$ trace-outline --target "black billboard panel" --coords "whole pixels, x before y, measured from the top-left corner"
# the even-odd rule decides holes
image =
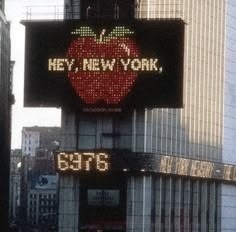
[[[183,84],[184,22],[180,20],[144,20],[128,22],[115,21],[105,22],[99,21],[95,22],[81,21],[39,22],[33,21],[23,22],[26,28],[25,59],[25,92],[24,105],[28,107],[49,106],[59,107],[64,105],[79,108],[119,108],[123,109],[167,107],[172,108],[178,108],[183,106]]]

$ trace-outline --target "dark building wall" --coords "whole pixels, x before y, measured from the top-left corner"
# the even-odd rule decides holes
[[[8,208],[9,200],[8,202],[9,188],[9,174],[10,152],[10,139],[11,117],[11,104],[10,95],[11,97],[10,88],[10,24],[6,20],[1,11],[0,14],[0,39],[1,37],[0,44],[0,187],[1,191],[0,206],[0,231],[7,231],[8,223]],[[3,4],[3,1],[0,2]]]
[[[18,220],[19,201],[20,181],[20,177],[21,169],[19,164],[21,163],[22,154],[21,149],[16,149],[11,151],[10,164],[10,185],[9,189],[10,193],[9,198],[9,218],[10,222],[13,222]]]
[[[0,0],[0,7],[1,11],[3,11],[4,13],[5,5],[5,0]]]
[[[59,127],[41,127],[40,129],[39,127],[40,135],[40,147],[43,147],[50,150],[51,148],[52,150],[52,143],[55,141],[60,143],[61,138],[60,137],[61,128]]]

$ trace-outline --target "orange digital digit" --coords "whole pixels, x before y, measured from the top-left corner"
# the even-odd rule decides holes
[[[58,169],[63,171],[68,170],[69,166],[68,161],[68,154],[64,153],[62,153],[58,154],[57,164],[58,168]]]
[[[96,169],[100,171],[107,171],[108,169],[108,154],[102,153],[98,153],[96,156]]]
[[[108,170],[109,168],[109,155],[105,153],[82,152],[72,152],[70,153],[62,152],[57,155],[57,159],[56,163],[57,165],[57,169],[61,171],[90,171],[94,170],[103,172]]]
[[[81,164],[82,160],[81,155],[80,153],[74,153],[73,156],[73,171],[77,171],[82,169],[82,162]]]
[[[95,155],[94,153],[83,153],[83,157],[84,157],[83,159],[85,167],[83,169],[87,171],[90,171],[92,168],[92,163],[94,159]]]

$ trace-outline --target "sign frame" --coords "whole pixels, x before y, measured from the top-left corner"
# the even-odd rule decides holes
[[[185,23],[182,19],[156,20],[139,19],[129,22],[116,20],[107,22],[102,20],[96,21],[81,20],[51,21],[22,21],[26,28],[25,71],[25,84],[24,107],[61,107],[65,106],[88,112],[92,112],[97,109],[103,112],[113,112],[128,111],[139,108],[155,108],[159,107],[166,108],[183,108],[183,81],[184,49],[184,31]],[[75,72],[76,68],[81,68],[81,66],[75,66],[73,70],[74,73],[71,78],[67,77],[66,69],[71,65],[72,70],[71,60],[65,61],[69,47],[76,38],[80,36],[78,31],[81,26],[85,27],[90,24],[98,39],[98,33],[102,31],[103,26],[110,30],[114,27],[120,27],[125,24],[130,31],[136,33],[134,37],[135,43],[137,43],[140,54],[140,58],[134,57],[128,62],[133,72],[142,64],[142,68],[136,72],[139,75],[126,92],[120,95],[118,100],[109,99],[109,94],[118,93],[128,82],[118,90],[113,89],[109,93],[108,87],[99,89],[100,92],[105,91],[104,96],[92,101],[85,102],[88,97],[87,95],[83,96],[82,91],[78,89],[79,97],[76,88],[77,84],[73,84],[70,80],[76,77]],[[126,75],[125,67],[125,60],[119,59],[119,67],[123,67],[123,75]],[[115,85],[129,78],[122,78]],[[127,50],[128,48],[124,45],[120,50]],[[96,58],[92,57],[92,61],[87,58],[90,61],[97,62]],[[48,70],[55,66],[55,70]],[[93,74],[86,72],[87,76]],[[118,32],[120,37],[123,32]],[[55,64],[49,67],[49,63]],[[145,72],[148,66],[150,70]],[[86,37],[88,33],[83,32]],[[100,86],[107,86],[104,83]],[[130,62],[134,62],[132,66]]]

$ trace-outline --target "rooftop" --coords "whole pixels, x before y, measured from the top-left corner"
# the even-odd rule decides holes
[[[64,18],[64,7],[61,5],[46,5],[44,6],[25,6],[23,11],[23,21],[26,20],[26,21],[37,20],[60,20]]]

